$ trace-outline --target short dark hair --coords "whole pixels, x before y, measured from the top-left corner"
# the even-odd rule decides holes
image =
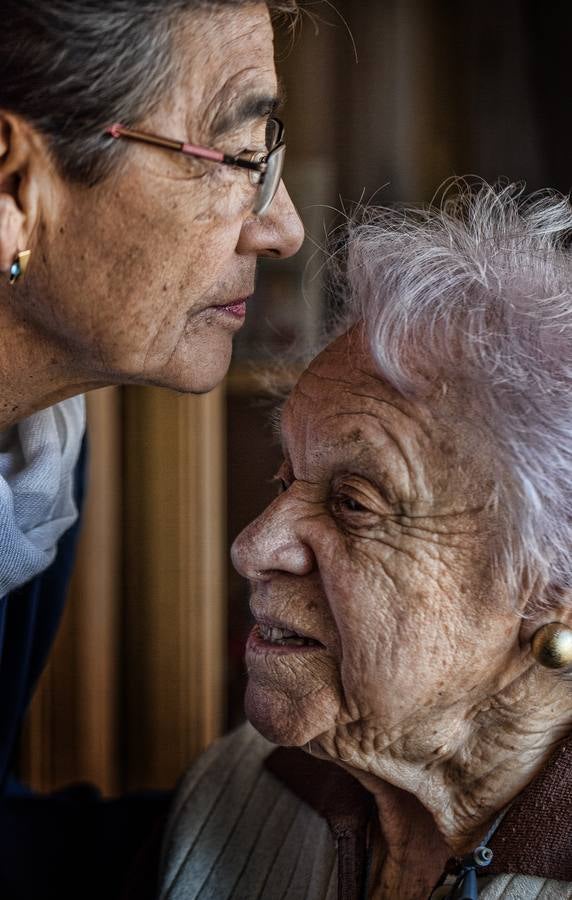
[[[124,149],[118,144],[102,154],[102,136],[106,126],[115,121],[135,122],[155,108],[174,76],[172,50],[173,40],[181,15],[196,10],[237,7],[265,1],[272,14],[294,15],[297,8],[296,0],[3,0],[0,35],[0,108],[20,115],[46,137],[60,172],[69,180],[93,185],[111,173]]]

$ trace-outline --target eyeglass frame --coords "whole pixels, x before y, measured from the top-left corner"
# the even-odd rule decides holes
[[[125,138],[181,153],[186,156],[250,171],[251,182],[258,186],[257,197],[263,195],[262,189],[269,166],[269,160],[274,157],[278,160],[278,172],[275,176],[274,191],[261,203],[254,202],[253,212],[257,215],[263,215],[270,206],[278,190],[282,175],[286,145],[284,140],[285,130],[283,123],[279,118],[272,116],[267,121],[277,124],[277,132],[274,146],[267,151],[256,151],[247,155],[243,153],[234,156],[215,149],[196,145],[189,142],[179,141],[152,133],[129,128],[119,123],[112,124],[105,133],[116,139]],[[254,182],[253,177],[256,172],[260,178]]]

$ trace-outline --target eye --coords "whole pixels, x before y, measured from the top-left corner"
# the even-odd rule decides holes
[[[373,486],[369,484],[360,477],[347,475],[333,482],[328,505],[333,516],[356,525],[370,525],[376,522],[380,513],[380,500]]]
[[[350,496],[341,494],[336,500],[337,506],[351,512],[368,512],[367,508],[365,507],[354,498]]]
[[[330,507],[334,515],[338,516],[342,516],[350,514],[370,514],[371,510],[369,509],[353,496],[342,491],[338,491],[331,499],[330,503]]]

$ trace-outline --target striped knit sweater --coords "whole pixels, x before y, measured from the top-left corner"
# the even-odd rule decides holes
[[[355,894],[339,893],[337,847],[327,822],[264,767],[264,761],[275,749],[248,724],[214,744],[195,764],[182,782],[175,801],[164,841],[160,900],[318,900],[362,900]],[[572,900],[572,884],[522,875],[499,875],[479,880],[480,900]],[[436,890],[432,900],[440,900],[443,894]]]

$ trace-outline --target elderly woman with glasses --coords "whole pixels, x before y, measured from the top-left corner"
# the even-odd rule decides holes
[[[84,391],[109,384],[149,384],[192,393],[207,392],[220,382],[228,368],[233,336],[243,323],[259,256],[281,258],[297,252],[303,237],[301,224],[281,180],[285,148],[283,127],[275,117],[279,99],[273,55],[273,15],[296,13],[294,0],[9,0],[3,4],[0,43],[0,676],[0,830],[0,895],[14,899],[49,890],[60,898],[67,894],[70,866],[94,876],[73,895],[114,897],[127,860],[126,838],[134,848],[145,827],[144,805],[126,819],[94,811],[90,826],[77,824],[70,803],[40,809],[37,828],[19,817],[32,803],[7,800],[11,762],[22,717],[46,658],[60,617],[73,556],[83,475]],[[116,868],[116,884],[104,879],[111,857]],[[61,847],[66,847],[67,866],[61,866]]]
[[[193,767],[182,786],[167,834],[161,900],[217,898],[387,900],[564,900],[572,897],[572,277],[569,243],[572,213],[568,199],[543,194],[526,200],[513,189],[481,186],[433,209],[381,210],[349,233],[343,294],[348,312],[338,335],[304,371],[281,414],[284,462],[277,476],[280,494],[234,542],[234,563],[250,583],[254,625],[246,649],[248,724],[216,745]]]

